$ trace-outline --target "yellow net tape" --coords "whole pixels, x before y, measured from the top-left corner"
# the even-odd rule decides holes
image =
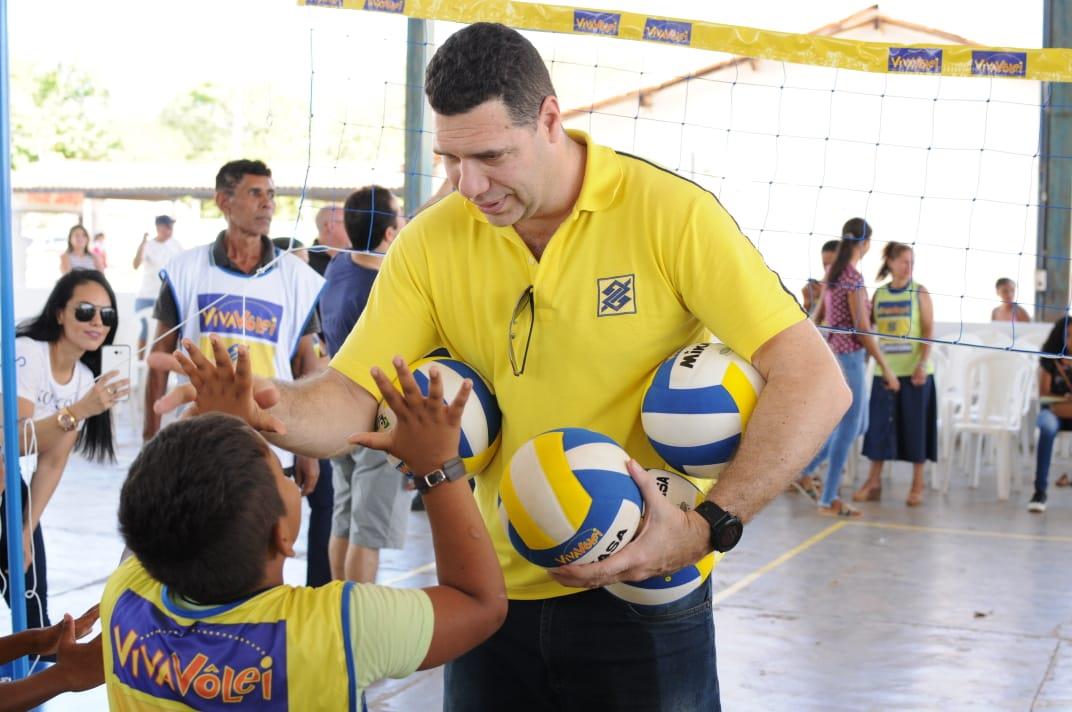
[[[574,7],[503,1],[481,0],[462,2],[455,0],[297,0],[302,5],[386,12],[413,18],[468,23],[483,21],[500,23],[519,29],[615,37],[623,39],[673,44],[755,58],[879,73],[907,73],[967,77],[1000,77],[1063,82],[1072,81],[1072,49],[1024,49],[937,44],[923,45],[896,45],[781,32],[746,27],[620,12],[588,10]]]

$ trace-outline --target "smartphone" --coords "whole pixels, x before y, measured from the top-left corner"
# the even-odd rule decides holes
[[[119,374],[115,380],[125,379],[129,381],[131,377],[131,362],[132,354],[130,345],[103,345],[101,349],[101,375],[113,371],[118,371]],[[126,401],[126,396],[118,400]]]

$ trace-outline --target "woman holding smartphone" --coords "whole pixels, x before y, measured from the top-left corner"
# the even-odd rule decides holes
[[[72,227],[69,231],[66,251],[61,254],[61,273],[65,275],[74,270],[92,270],[103,271],[103,265],[99,257],[90,250],[90,237],[88,232],[81,224]]]
[[[44,544],[39,521],[57,486],[71,452],[76,448],[88,459],[100,462],[114,461],[114,444],[110,408],[129,393],[129,380],[116,378],[116,371],[101,375],[101,347],[112,343],[118,323],[115,294],[103,274],[94,270],[74,270],[60,278],[51,292],[40,315],[17,326],[15,347],[20,454],[37,453],[37,462],[29,486],[22,484],[23,512],[23,542],[26,591],[36,599],[27,606],[27,627],[51,626],[47,612],[47,576]],[[7,576],[11,575],[7,558],[5,520],[0,517],[0,587],[10,605]],[[0,492],[5,483],[0,477]],[[0,496],[1,508],[6,493]]]

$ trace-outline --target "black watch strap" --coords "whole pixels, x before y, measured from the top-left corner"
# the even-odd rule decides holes
[[[413,480],[416,490],[423,494],[432,488],[446,482],[451,482],[465,477],[467,473],[464,464],[460,458],[455,457],[444,463],[440,468],[425,475],[413,475]]]
[[[732,549],[739,541],[743,532],[743,524],[736,516],[724,510],[712,500],[705,500],[693,510],[706,520],[710,528],[710,542],[713,549],[719,552],[726,552]]]

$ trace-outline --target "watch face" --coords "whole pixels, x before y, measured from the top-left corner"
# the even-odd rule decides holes
[[[722,552],[726,552],[733,548],[741,538],[743,531],[743,526],[739,519],[733,518],[722,526],[718,534],[719,542],[716,548]]]

